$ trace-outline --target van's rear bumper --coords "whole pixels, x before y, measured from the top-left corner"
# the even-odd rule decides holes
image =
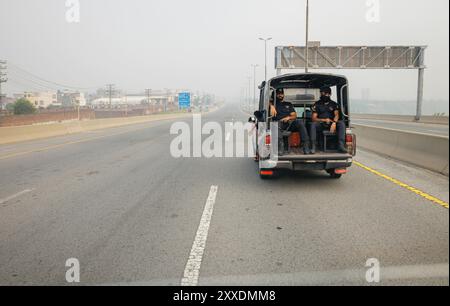
[[[344,169],[348,168],[352,166],[352,162],[334,161],[306,162],[281,161],[277,163],[276,169],[287,169],[295,171],[314,170],[321,170],[340,169]]]
[[[348,160],[353,158],[353,156],[349,154],[343,153],[318,153],[320,154],[310,155],[292,155],[280,156],[276,159],[279,161],[337,161],[335,160],[343,161]]]
[[[335,155],[333,159],[323,157],[311,159],[311,156],[286,157],[282,157],[278,160],[271,160],[261,161],[260,167],[266,169],[285,169],[297,171],[308,170],[322,170],[339,169],[348,168],[352,166],[353,162],[353,158],[349,155],[344,158],[339,158],[337,160]]]

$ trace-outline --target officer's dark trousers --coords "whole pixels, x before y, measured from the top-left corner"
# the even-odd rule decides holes
[[[323,134],[323,131],[329,131],[331,126],[330,125],[319,122],[312,122],[310,126],[310,132],[311,142],[314,144],[318,143],[317,142],[317,137],[319,134],[321,138]],[[338,137],[339,145],[345,146],[345,139],[346,127],[344,121],[339,121],[337,124],[337,128],[336,132]]]
[[[279,143],[282,143],[283,139],[282,132],[284,131],[295,132],[299,132],[301,136],[301,140],[303,144],[308,143],[309,143],[310,139],[310,138],[307,131],[305,123],[301,120],[295,120],[294,122],[288,123],[278,122],[279,126]],[[284,147],[287,148],[287,146]]]

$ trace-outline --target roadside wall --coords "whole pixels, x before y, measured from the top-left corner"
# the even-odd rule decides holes
[[[0,144],[6,144],[51,137],[60,136],[82,132],[109,128],[155,121],[190,117],[192,114],[188,113],[179,113],[177,114],[159,114],[147,116],[103,119],[79,121],[78,120],[58,123],[8,127],[0,127]]]
[[[357,143],[358,147],[364,148],[379,154],[383,155],[440,173],[449,176],[449,137],[437,136],[389,129],[372,127],[354,124],[354,131],[357,136]]]
[[[49,122],[59,122],[78,119],[78,112],[73,110],[68,111],[58,111],[41,113],[29,115],[14,115],[0,116],[0,127],[16,126],[20,126],[38,124]],[[95,119],[95,112],[92,110],[84,109],[80,111],[80,116],[82,120]]]
[[[73,120],[78,120],[78,112],[72,108],[72,109],[45,110],[36,114],[24,115],[0,115],[0,127],[19,126],[42,124],[61,122]],[[148,107],[131,107],[128,109],[124,108],[116,109],[80,109],[80,116],[81,120],[86,120],[129,117],[142,116],[161,113],[164,113],[164,106],[152,105]],[[168,112],[174,112],[178,110],[175,106],[169,105],[166,110]]]

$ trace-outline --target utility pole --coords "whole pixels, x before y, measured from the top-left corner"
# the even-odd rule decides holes
[[[113,84],[107,84],[107,93],[109,97],[109,108],[112,108],[112,97],[114,93],[115,90],[114,89],[115,85]]]
[[[169,99],[170,93],[170,89],[167,89],[166,87],[165,91],[166,99],[164,101],[164,112],[167,112]]]
[[[255,107],[256,103],[256,71],[257,67],[258,67],[260,66],[256,64],[252,64],[253,72],[254,85],[253,90],[253,107]]]
[[[305,46],[306,54],[305,53],[306,60],[305,69],[305,73],[308,73],[309,71],[309,0],[306,0],[306,42]]]
[[[145,94],[147,98],[147,104],[149,105],[151,104],[151,100],[150,96],[151,98],[152,89],[145,89]]]
[[[0,60],[0,110],[2,110],[4,106],[3,105],[3,99],[4,95],[2,89],[2,83],[6,83],[8,79],[7,79],[5,71],[7,67],[6,66],[7,62],[2,60]]]
[[[80,107],[80,102],[77,102],[77,116],[79,122],[81,120]]]
[[[125,117],[128,117],[128,101],[127,92],[123,92],[124,97],[125,101],[124,100],[125,104]]]
[[[147,98],[147,112],[150,113],[151,97],[152,89],[145,89],[145,94]]]

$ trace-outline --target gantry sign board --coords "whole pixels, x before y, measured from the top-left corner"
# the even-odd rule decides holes
[[[309,69],[417,69],[426,68],[424,65],[424,58],[425,46],[385,46],[381,47],[351,46],[347,47],[343,46],[329,47],[314,46],[308,48]],[[275,63],[276,69],[301,69],[306,67],[306,47],[276,47],[276,54]]]
[[[416,120],[420,120],[422,113],[423,91],[425,64],[425,54],[426,46],[321,46],[317,44],[308,46],[308,65],[306,58],[306,47],[284,46],[276,47],[275,54],[275,66],[278,76],[283,69],[305,69],[307,65],[309,69],[382,69],[386,70],[391,69],[417,69],[419,73],[417,100]]]

